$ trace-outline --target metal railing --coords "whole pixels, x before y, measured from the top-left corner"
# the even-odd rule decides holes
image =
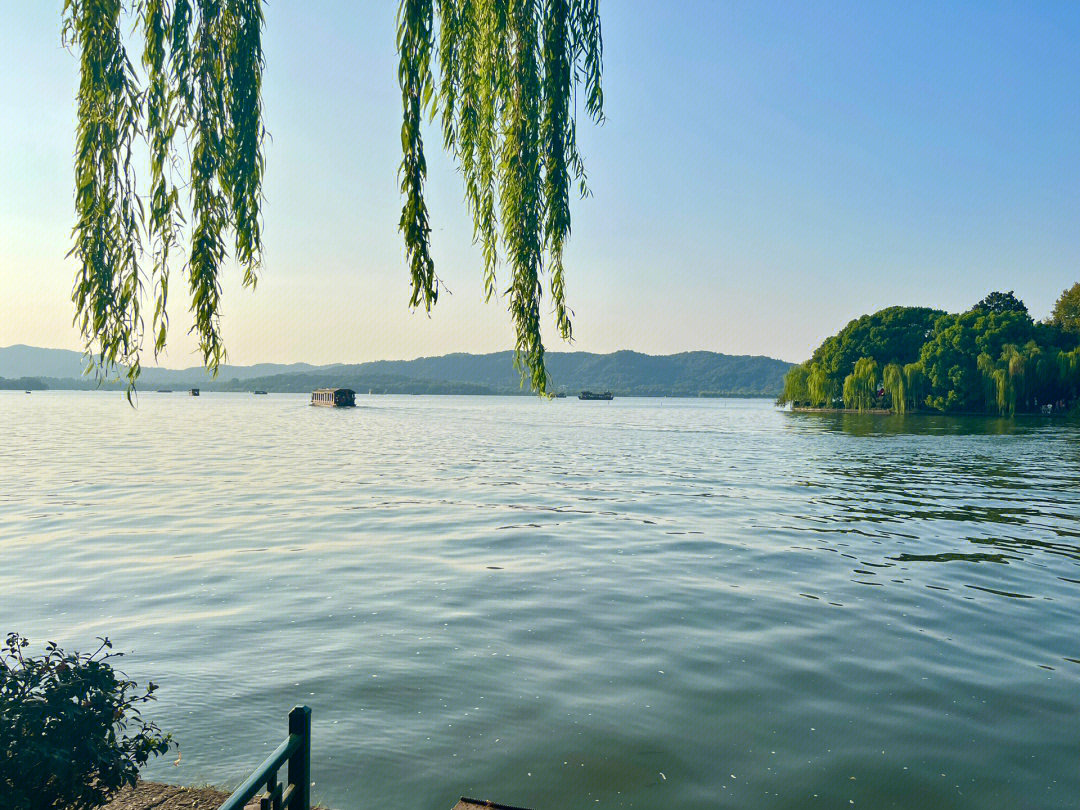
[[[232,794],[218,810],[242,810],[246,804],[259,793],[265,791],[260,803],[261,810],[310,810],[310,766],[311,710],[306,706],[297,706],[289,713],[289,735],[277,748]],[[283,766],[287,766],[287,776],[285,786],[279,781],[278,772]]]

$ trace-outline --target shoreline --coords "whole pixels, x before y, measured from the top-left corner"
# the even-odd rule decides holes
[[[913,410],[902,413],[898,413],[890,409],[867,409],[860,411],[854,409],[840,408],[827,408],[793,407],[786,409],[780,408],[789,412],[861,415],[883,415],[904,417],[910,416],[955,417],[976,417],[996,419],[1007,419],[1030,418],[1050,419],[1067,418],[1075,415],[1068,411],[1056,412],[1047,414],[1041,413],[1019,412],[1010,416],[1006,415],[967,411],[943,412],[932,410]]]

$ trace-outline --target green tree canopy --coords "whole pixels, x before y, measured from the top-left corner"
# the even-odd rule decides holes
[[[932,331],[938,318],[946,314],[942,311],[928,308],[894,306],[851,321],[837,335],[827,338],[812,355],[811,361],[819,363],[839,385],[847,374],[853,371],[856,361],[862,357],[872,358],[881,366],[892,363],[903,364],[917,360],[923,343]]]
[[[1027,306],[1015,296],[1014,291],[1005,292],[995,291],[991,292],[972,308],[974,310],[995,313],[1013,312],[1027,315],[1029,314]]]
[[[1050,316],[1049,323],[1058,327],[1063,331],[1080,335],[1080,281],[1062,292],[1057,300]]]
[[[1025,311],[983,309],[975,308],[962,314],[950,316],[941,319],[935,332],[922,348],[920,361],[932,392],[929,404],[934,408],[944,411],[979,411],[985,408],[983,375],[978,366],[978,356],[984,353],[993,358],[999,358],[1007,345],[1025,345],[1034,335],[1035,325]]]
[[[967,411],[1009,414],[1078,404],[1080,389],[1080,332],[1069,332],[1053,319],[1044,325],[1033,321],[1025,305],[1011,293],[992,293],[967,312],[952,315],[925,308],[892,307],[850,322],[839,334],[826,339],[807,362],[790,370],[779,402],[800,405],[833,405],[839,390],[846,408],[864,410],[875,405],[878,382],[886,392],[883,403],[899,413],[926,408],[947,412]]]
[[[230,251],[243,269],[244,286],[254,287],[260,272],[265,130],[262,101],[264,0],[64,0],[64,40],[80,58],[75,168],[77,216],[72,253],[79,262],[73,298],[86,347],[100,372],[124,365],[130,387],[139,375],[144,329],[142,301],[146,284],[153,287],[152,333],[155,355],[166,345],[170,261],[187,240],[183,269],[204,362],[215,373],[225,356],[219,325],[222,268]],[[602,121],[602,42],[597,0],[400,0],[397,42],[403,108],[401,186],[404,203],[400,223],[412,280],[411,305],[430,309],[438,300],[439,282],[430,253],[430,226],[424,196],[426,172],[422,117],[440,118],[443,144],[457,161],[465,181],[465,196],[484,259],[484,284],[488,298],[497,290],[496,269],[503,255],[511,270],[506,292],[516,331],[515,361],[535,390],[545,392],[547,380],[540,329],[543,281],[546,274],[558,330],[566,340],[573,335],[565,295],[563,249],[570,232],[571,190],[586,194],[584,167],[576,145],[575,91],[582,87],[586,116]],[[137,183],[134,159],[140,139],[150,148],[149,189],[145,196]],[[127,41],[142,42],[139,71],[128,54]]]

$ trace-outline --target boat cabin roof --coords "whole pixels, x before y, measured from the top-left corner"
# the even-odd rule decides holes
[[[352,389],[342,388],[321,388],[316,390],[312,393],[339,393],[337,392],[354,394],[356,393]]]

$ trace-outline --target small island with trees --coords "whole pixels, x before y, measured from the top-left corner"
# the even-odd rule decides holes
[[[1037,322],[1013,292],[992,292],[968,311],[956,314],[930,308],[893,306],[852,321],[837,334],[826,339],[806,362],[792,367],[785,377],[783,391],[776,403],[800,410],[884,411],[901,414],[919,411],[1011,415],[1019,413],[1080,414],[1080,282],[1063,292],[1046,322]]]

